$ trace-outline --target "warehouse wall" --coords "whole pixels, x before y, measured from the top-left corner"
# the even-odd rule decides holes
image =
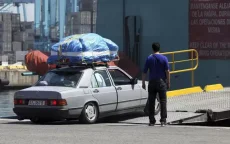
[[[123,20],[122,16],[123,16],[122,6],[123,0],[98,0],[97,13],[97,22],[96,31],[104,37],[111,39],[118,44],[121,48],[122,50],[123,40],[123,28],[122,30],[123,24]]]
[[[181,0],[173,1],[163,0],[159,1],[153,0],[126,0],[126,10],[125,12],[126,16],[133,15],[137,15],[141,16],[143,26],[142,30],[141,43],[141,67],[142,69],[146,57],[151,53],[151,43],[157,41],[161,43],[162,51],[172,51],[188,49],[189,37],[188,28],[189,30],[188,16],[189,8],[188,10],[189,0]],[[122,16],[123,11],[122,10],[122,0],[99,0],[98,3],[97,31],[100,34],[111,39],[117,43],[120,47],[120,49],[123,49],[123,34],[122,30],[123,25]],[[195,73],[195,85],[204,86],[207,84],[217,83],[219,82],[226,86],[230,85],[229,77],[230,65],[229,60],[201,60],[198,68]],[[184,73],[182,74],[176,74],[172,75],[172,83],[173,89],[183,88],[191,86],[191,73]],[[191,65],[188,63],[183,65],[178,65],[176,69],[188,67]],[[177,58],[178,59],[188,58],[187,56],[183,55]]]

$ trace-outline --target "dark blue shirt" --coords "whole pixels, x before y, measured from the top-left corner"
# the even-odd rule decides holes
[[[158,79],[165,79],[167,78],[166,76],[166,72],[164,71],[169,70],[169,65],[167,57],[163,55],[159,54],[153,54],[149,56],[146,61],[145,64],[143,72],[146,74],[148,71],[149,69],[149,80]]]

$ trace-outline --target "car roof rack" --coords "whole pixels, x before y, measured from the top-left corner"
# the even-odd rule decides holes
[[[99,67],[104,66],[108,68],[109,66],[107,62],[101,62],[99,63],[78,63],[64,64],[60,64],[56,65],[56,69],[57,69],[61,68],[65,66],[72,67],[84,67],[85,69],[85,67],[94,69],[95,71],[96,67]]]

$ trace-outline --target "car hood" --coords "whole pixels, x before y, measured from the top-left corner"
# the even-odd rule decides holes
[[[64,87],[50,86],[35,86],[28,88],[21,90],[22,91],[48,91],[52,92],[50,91],[55,92],[61,92],[71,90],[75,89],[74,88],[68,87]]]

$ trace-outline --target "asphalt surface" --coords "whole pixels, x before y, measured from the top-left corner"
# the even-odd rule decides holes
[[[209,127],[187,126],[171,126],[161,127],[157,125],[153,127],[149,127],[148,125],[130,125],[114,123],[103,123],[91,125],[82,125],[75,121],[71,122],[62,122],[50,124],[42,125],[34,125],[28,121],[4,120],[0,120],[0,144],[140,144],[196,144],[229,144],[230,136],[230,128],[222,127]]]
[[[229,144],[230,138],[230,132],[229,121],[226,121],[224,125],[229,127],[216,127],[194,126],[173,126],[161,127],[157,125],[154,127],[150,127],[145,124],[147,123],[139,124],[130,124],[122,119],[127,119],[123,117],[117,118],[108,120],[102,121],[98,124],[90,125],[80,125],[77,121],[69,122],[58,122],[50,124],[42,125],[35,125],[27,121],[19,121],[15,119],[0,119],[0,144],[73,144],[140,144],[138,143],[145,144],[191,144]],[[6,90],[0,92],[0,118],[16,115],[12,112],[13,102],[13,95],[16,90]],[[132,120],[132,117],[127,118]],[[218,104],[221,106],[224,104]],[[181,107],[181,102],[179,106]]]

